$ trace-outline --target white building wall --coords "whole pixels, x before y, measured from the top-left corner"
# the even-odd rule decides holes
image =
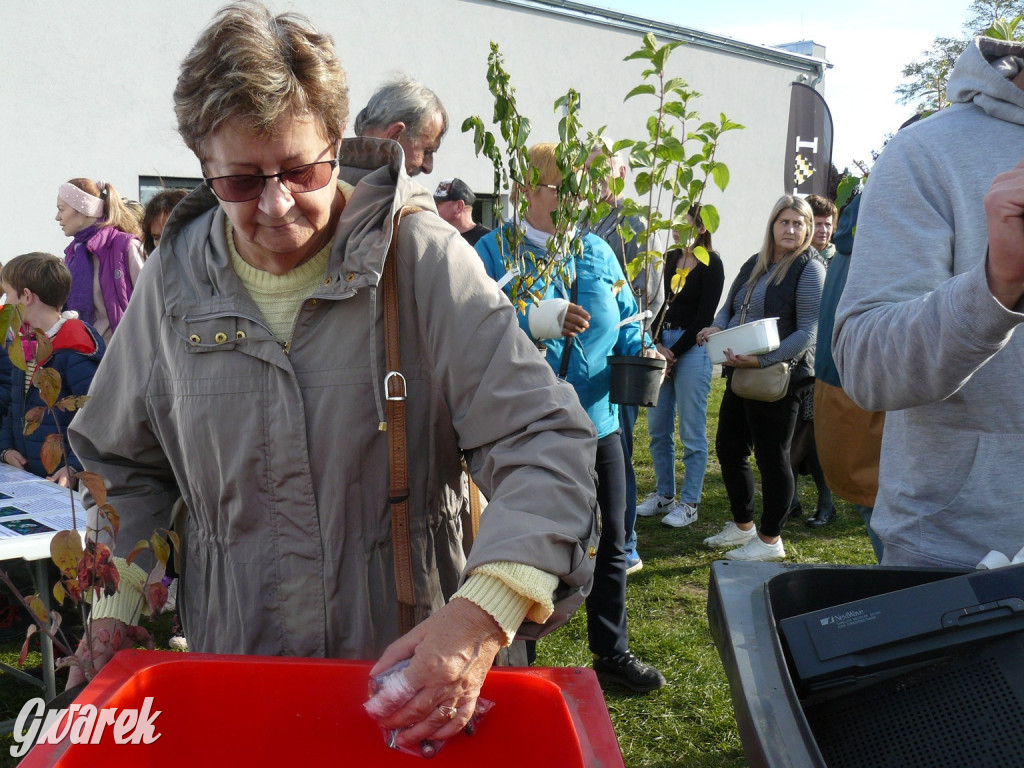
[[[33,249],[60,253],[68,242],[54,220],[57,185],[71,177],[84,176],[111,181],[123,195],[138,197],[140,176],[199,176],[198,163],[177,136],[171,99],[179,63],[223,0],[137,1],[3,0],[0,4],[0,103],[4,116],[0,122],[0,204],[5,235],[0,261]],[[460,133],[461,120],[474,113],[490,119],[491,99],[484,80],[490,40],[500,43],[523,112],[534,122],[531,142],[557,139],[557,120],[552,103],[571,86],[581,92],[583,124],[594,130],[605,124],[609,138],[641,137],[653,100],[642,96],[623,104],[623,96],[638,83],[644,62],[621,60],[640,45],[641,32],[489,0],[391,0],[369,3],[352,0],[269,1],[273,11],[298,10],[333,37],[350,78],[352,118],[377,86],[394,73],[405,72],[436,90],[453,121],[430,176],[419,178],[430,189],[442,178],[459,175],[480,193],[493,189],[490,163],[474,156],[471,135]],[[718,157],[730,167],[732,182],[724,195],[712,188],[705,199],[719,207],[723,222],[713,241],[725,260],[729,281],[745,258],[759,248],[771,203],[784,191],[782,178],[791,82],[815,63],[797,55],[779,64],[690,44],[676,50],[671,60],[672,76],[682,76],[703,95],[694,105],[706,119],[716,119],[721,111],[747,128],[725,135]]]

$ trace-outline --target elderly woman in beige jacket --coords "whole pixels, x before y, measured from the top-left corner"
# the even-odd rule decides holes
[[[92,388],[93,398],[76,418],[71,439],[85,466],[108,480],[110,501],[122,518],[115,555],[164,526],[179,492],[189,508],[178,603],[190,645],[196,651],[379,659],[375,672],[411,657],[407,677],[415,695],[384,724],[403,729],[402,743],[451,737],[468,722],[493,655],[520,630],[536,634],[567,616],[581,601],[592,573],[595,535],[594,432],[571,387],[560,383],[518,326],[512,306],[486,276],[472,248],[434,213],[430,195],[407,177],[397,142],[342,138],[347,112],[347,87],[331,41],[292,13],[274,18],[258,5],[246,4],[222,10],[184,61],[174,98],[180,133],[200,162],[206,184],[180,203],[167,223],[160,248],[146,265],[127,315]],[[385,254],[396,236],[402,367],[408,388],[409,497],[418,626],[401,638],[396,610],[383,387],[386,357],[381,276]],[[467,564],[461,554],[460,450],[490,502]],[[138,619],[124,610],[141,570],[124,566],[120,595],[97,604],[94,615],[113,628]],[[393,215],[409,204],[429,211],[407,217],[394,233]]]

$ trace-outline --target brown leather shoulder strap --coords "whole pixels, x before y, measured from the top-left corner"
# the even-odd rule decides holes
[[[386,346],[386,373],[384,382],[389,450],[389,505],[391,509],[392,542],[400,631],[403,635],[415,626],[415,609],[416,603],[412,561],[411,532],[409,518],[409,487],[406,415],[406,383],[401,371],[401,358],[398,305],[397,248],[400,221],[404,215],[411,215],[423,209],[412,207],[405,207],[395,215],[391,239],[384,263],[382,281]]]

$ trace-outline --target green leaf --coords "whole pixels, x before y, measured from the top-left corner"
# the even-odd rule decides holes
[[[672,101],[666,103],[664,106],[664,112],[668,115],[682,120],[686,120],[688,116],[686,103]]]
[[[860,184],[861,179],[850,175],[843,177],[838,186],[837,193],[837,198],[835,202],[837,208],[842,208],[849,200]]]
[[[642,253],[626,264],[626,276],[629,282],[633,282],[639,275],[645,265],[643,255]]]
[[[652,53],[645,49],[639,49],[624,57],[623,61],[628,61],[638,59],[650,60],[652,57]]]
[[[671,51],[671,49],[666,45],[656,50],[651,58],[652,65],[660,75],[664,71],[666,62]]]
[[[672,78],[666,81],[663,86],[663,92],[675,92],[683,95],[688,87],[687,82],[682,78],[678,77],[676,78]]]
[[[627,101],[631,98],[638,95],[655,95],[656,91],[654,86],[649,84],[642,84],[635,87],[625,96],[624,101]]]
[[[730,179],[729,171],[726,165],[716,161],[712,166],[711,173],[714,183],[720,190],[725,191]]]
[[[494,101],[493,118],[493,123],[499,123],[508,118],[510,113],[510,106],[507,98],[501,96],[497,96]]]
[[[722,131],[735,130],[740,130],[746,127],[741,124],[730,121],[723,112],[720,117],[721,121],[720,127]]]
[[[17,310],[16,305],[9,303],[0,308],[0,343],[7,344],[7,337],[13,326],[16,328],[17,320]]]
[[[638,195],[642,196],[647,194],[651,188],[651,175],[647,172],[637,173],[634,179],[634,186]]]
[[[670,163],[682,163],[685,159],[685,147],[675,139],[674,143],[667,141],[659,147],[656,153],[656,157]]]
[[[709,254],[705,247],[701,246],[696,246],[693,250],[693,255],[698,261],[706,266],[709,264],[710,260]]]
[[[27,366],[25,358],[24,349],[21,339],[16,335],[14,341],[8,347],[8,356],[12,364],[21,371],[26,372]]]
[[[719,214],[716,208],[710,204],[703,204],[701,208],[700,215],[703,224],[709,232],[714,233],[718,229],[720,222]]]

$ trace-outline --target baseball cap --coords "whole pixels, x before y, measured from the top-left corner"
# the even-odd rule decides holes
[[[476,197],[467,184],[460,179],[456,178],[451,178],[440,181],[432,196],[436,202],[442,202],[460,200],[470,207],[474,204]]]

